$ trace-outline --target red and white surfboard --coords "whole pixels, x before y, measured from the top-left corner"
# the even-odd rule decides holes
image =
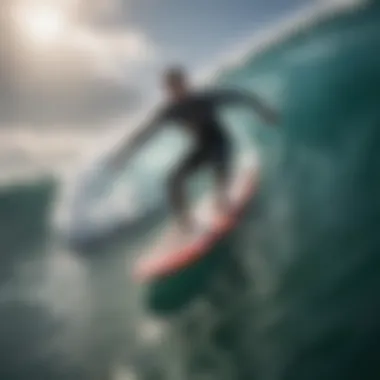
[[[246,167],[237,170],[229,190],[229,194],[233,210],[228,216],[217,213],[214,204],[214,198],[209,196],[195,208],[195,219],[200,221],[200,225],[206,226],[199,231],[193,233],[185,234],[179,230],[177,226],[169,225],[158,237],[153,243],[148,253],[139,258],[134,268],[134,276],[137,281],[144,282],[171,275],[191,265],[206,255],[217,242],[236,226],[245,207],[254,194],[257,182],[258,174],[257,164],[252,163]]]

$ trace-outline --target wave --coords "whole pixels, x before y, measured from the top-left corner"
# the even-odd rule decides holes
[[[162,212],[165,205],[164,182],[162,178],[162,167],[149,167],[149,160],[141,160],[130,168],[125,168],[117,173],[112,173],[107,167],[107,160],[111,150],[116,148],[114,143],[106,147],[79,173],[78,178],[71,186],[71,193],[60,203],[64,205],[66,215],[59,228],[69,241],[88,243],[112,236],[115,231],[126,230],[140,220],[144,220],[153,214]],[[351,12],[364,3],[363,1],[335,1],[331,2],[319,2],[315,5],[305,8],[283,21],[255,35],[236,52],[214,66],[212,72],[201,76],[203,82],[211,82],[216,85],[227,82],[236,84],[236,75],[244,75],[244,67],[249,67],[251,62],[256,60],[267,52],[272,51],[297,37],[303,31],[331,18],[338,13]],[[177,144],[171,144],[169,140],[157,142],[155,146],[156,152],[150,154],[155,157],[154,164],[163,155],[158,152],[160,143],[164,152],[167,146],[176,146],[183,147],[183,143]],[[242,119],[234,121],[234,125],[249,134],[253,134],[252,124]],[[137,124],[136,120],[130,131],[136,130]],[[147,191],[152,188],[158,191]],[[256,134],[252,140],[258,139]],[[135,119],[140,122],[140,116]],[[120,141],[119,135],[116,141]]]
[[[230,73],[238,70],[248,65],[249,61],[255,60],[259,56],[296,37],[302,32],[330,19],[342,13],[352,12],[369,3],[365,0],[333,0],[329,1],[318,1],[312,4],[303,7],[290,16],[286,17],[282,20],[270,25],[255,33],[238,47],[234,49],[233,53],[228,54],[215,64],[211,65],[211,69],[205,69],[198,73],[197,78],[198,82],[216,82]]]
[[[27,182],[26,181],[2,186],[0,189],[0,214],[3,222],[0,234],[1,250],[3,256],[14,251],[14,244],[25,244],[25,240],[32,238],[38,239],[46,232],[50,219],[50,215],[56,192],[58,185],[57,180],[51,177],[46,177]]]

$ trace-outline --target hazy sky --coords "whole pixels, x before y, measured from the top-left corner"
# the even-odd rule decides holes
[[[261,26],[311,1],[302,0],[99,0],[0,0],[0,53],[0,125],[21,124],[33,124],[37,126],[55,124],[78,127],[88,125],[102,124],[111,118],[134,111],[159,83],[157,74],[166,63],[179,62],[186,64],[192,69],[197,68],[228,54],[228,50],[245,39]]]
[[[226,57],[263,27],[317,0],[0,0],[0,174],[40,170],[62,169],[70,171],[89,149],[97,149],[115,139],[110,131],[116,124],[124,129],[128,128],[128,118],[140,110],[153,94],[159,90],[159,73],[166,64],[180,62],[195,71],[213,67],[222,57]]]

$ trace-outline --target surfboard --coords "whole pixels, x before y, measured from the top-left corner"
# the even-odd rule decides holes
[[[178,226],[174,223],[167,226],[152,244],[147,253],[138,258],[134,267],[133,274],[136,281],[141,282],[148,282],[175,274],[200,260],[211,250],[213,246],[233,229],[239,221],[239,219],[245,207],[254,194],[257,182],[258,173],[257,165],[250,165],[247,167],[241,168],[236,172],[231,181],[228,191],[231,209],[228,215],[217,212],[215,205],[215,197],[210,193],[195,209],[193,220],[199,222],[200,228],[187,233],[180,230]]]

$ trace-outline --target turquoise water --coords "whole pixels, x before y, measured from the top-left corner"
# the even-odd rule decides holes
[[[54,184],[48,180],[26,188],[4,189],[0,201],[1,216],[5,214],[1,236],[3,262],[0,293],[1,346],[0,377],[6,379],[128,379],[137,373],[141,379],[256,379],[262,380],[335,379],[378,379],[380,372],[378,357],[380,351],[379,252],[380,179],[378,175],[380,134],[379,127],[380,72],[379,33],[380,7],[374,6],[366,10],[348,14],[326,21],[234,69],[220,78],[220,82],[236,84],[257,90],[280,109],[282,117],[280,130],[266,129],[255,119],[246,123],[251,142],[256,144],[262,167],[261,186],[241,226],[218,250],[226,260],[212,268],[208,282],[185,305],[160,318],[146,307],[144,290],[132,282],[129,271],[132,261],[147,238],[147,226],[165,216],[167,211],[153,207],[139,222],[86,250],[70,249],[53,237],[45,218],[50,204],[54,199]]]

